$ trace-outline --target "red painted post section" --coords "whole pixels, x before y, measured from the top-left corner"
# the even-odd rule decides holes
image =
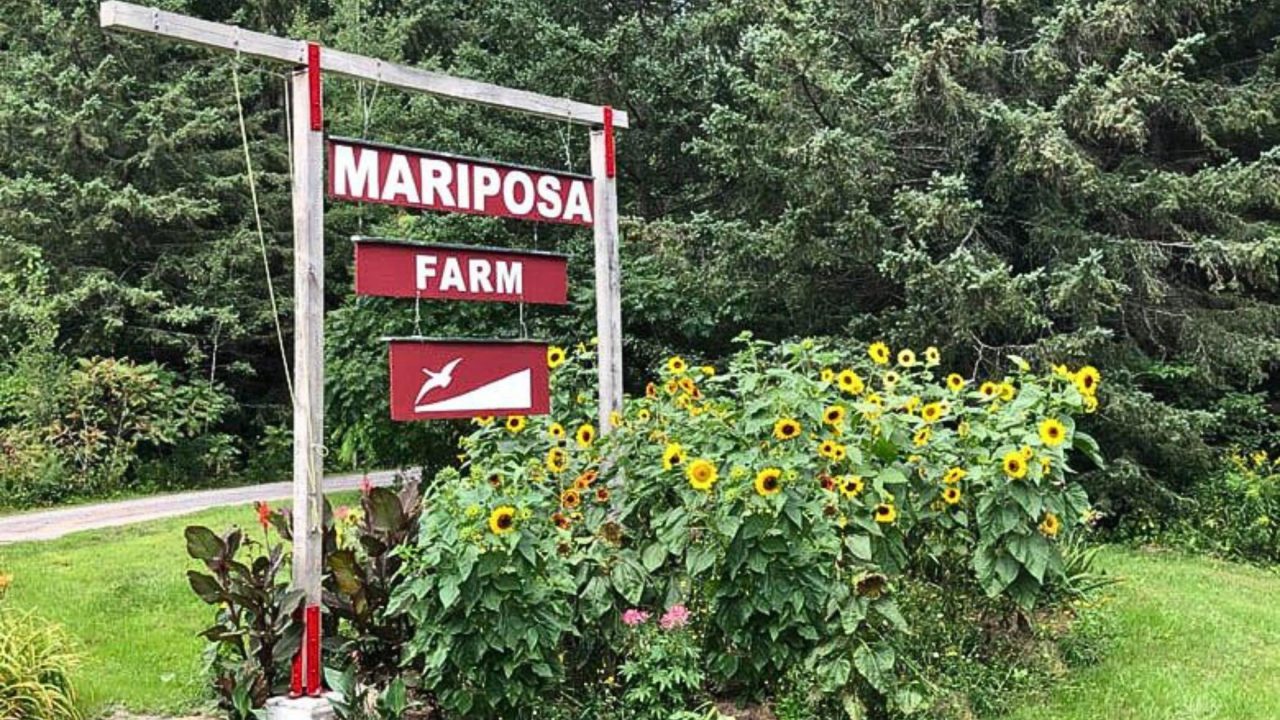
[[[405,338],[389,340],[391,415],[393,420],[403,421],[470,418],[482,416],[541,415],[550,413],[549,369],[547,363],[547,344],[537,341],[509,340],[424,339]]]
[[[323,131],[323,125],[322,85],[320,55],[321,47],[316,43],[308,43],[308,70],[310,113],[310,126],[312,131]]]
[[[321,653],[321,639],[320,606],[308,606],[306,610],[306,652],[307,694],[314,697],[320,696],[323,691]]]
[[[292,665],[290,689],[289,696],[293,698],[301,697],[304,693],[302,665],[303,655],[302,649],[300,647],[293,659]],[[305,638],[305,628],[304,630],[304,640]]]
[[[603,122],[605,149],[605,176],[613,179],[616,175],[615,148],[613,114],[613,108],[610,106],[603,106]]]

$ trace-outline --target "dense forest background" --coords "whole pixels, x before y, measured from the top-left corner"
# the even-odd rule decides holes
[[[947,366],[981,376],[1000,374],[1010,352],[1042,362],[1092,362],[1105,372],[1102,409],[1087,420],[1113,463],[1089,477],[1092,494],[1111,517],[1153,518],[1215,465],[1218,447],[1276,448],[1280,389],[1280,3],[1222,0],[706,1],[427,0],[164,0],[163,8],[465,76],[620,107],[633,123],[618,139],[624,250],[624,319],[629,387],[642,388],[646,368],[670,351],[714,362],[744,329],[764,338],[816,335],[942,349]],[[288,343],[292,289],[284,69],[160,41],[102,33],[91,0],[0,0],[0,494],[0,505],[46,504],[70,497],[274,477],[288,462],[288,392],[263,268],[270,270]],[[513,307],[424,303],[416,326],[412,304],[351,295],[351,234],[559,249],[571,254],[571,307],[526,311],[529,333],[571,345],[594,334],[589,231],[335,203],[327,209],[328,459],[334,469],[449,461],[452,426],[389,423],[383,334],[514,335],[521,329]],[[328,132],[579,171],[588,167],[586,130],[330,77],[325,88]],[[256,235],[237,116],[239,84],[266,232],[265,252]]]

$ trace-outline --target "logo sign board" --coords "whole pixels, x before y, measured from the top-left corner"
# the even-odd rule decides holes
[[[553,253],[439,244],[427,245],[389,239],[357,237],[353,239],[355,247],[355,289],[357,294],[375,296],[501,302],[517,302],[563,305],[567,303],[567,256]]]
[[[590,176],[534,168],[343,138],[331,138],[328,143],[328,193],[331,198],[432,210],[506,217],[553,223],[593,225],[593,182]]]
[[[546,360],[547,344],[534,341],[395,338],[389,340],[391,416],[393,420],[405,421],[435,419],[466,418],[489,415],[537,415],[550,413],[549,373]]]

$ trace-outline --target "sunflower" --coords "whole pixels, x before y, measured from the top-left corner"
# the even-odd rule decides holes
[[[1090,365],[1086,365],[1078,370],[1074,375],[1073,380],[1077,388],[1082,395],[1089,396],[1095,396],[1101,380],[1100,372],[1094,367]]]
[[[700,491],[709,491],[717,480],[718,474],[715,465],[708,460],[699,458],[691,462],[686,470],[686,474],[691,486]]]
[[[1052,459],[1047,456],[1040,456],[1038,459],[1041,469],[1041,474],[1047,476],[1050,472],[1052,465]]]
[[[798,421],[791,418],[783,418],[776,421],[773,428],[773,434],[775,438],[784,441],[794,439],[800,435],[802,429]]]
[[[471,419],[480,427],[489,427],[494,421],[494,415],[487,415],[485,416],[478,416]]]
[[[823,413],[823,421],[831,426],[838,427],[843,423],[846,415],[846,409],[840,405],[835,405],[826,408]]]
[[[1046,512],[1043,517],[1038,527],[1039,531],[1047,537],[1053,538],[1057,536],[1061,529],[1061,522],[1055,513],[1050,512]]]
[[[546,457],[546,466],[551,472],[556,473],[562,472],[566,468],[568,460],[567,454],[564,449],[557,447],[553,447],[548,450]]]
[[[700,367],[701,373],[706,377],[714,377],[717,371],[715,367],[711,365],[704,365]]]
[[[836,481],[832,476],[826,473],[821,473],[818,477],[820,485],[824,491],[833,491],[836,487]]]
[[[917,447],[924,447],[932,438],[932,432],[930,428],[926,426],[921,428],[916,431],[913,437],[913,445]]]
[[[951,467],[944,475],[942,480],[945,485],[954,485],[959,483],[963,478],[967,476],[967,472],[963,469],[959,467]]]
[[[961,490],[955,486],[949,486],[943,489],[941,497],[944,502],[949,505],[955,505],[959,503],[961,499]]]
[[[835,378],[835,372],[830,368],[823,368],[820,373],[820,381],[824,383],[831,383]]]
[[[682,392],[683,392],[687,395],[693,395],[696,390],[696,386],[694,380],[690,377],[684,376],[678,379],[678,385]]]
[[[595,438],[595,429],[591,424],[587,423],[580,426],[575,433],[575,438],[578,445],[583,448],[590,447]]]
[[[921,398],[918,396],[911,396],[902,406],[905,411],[909,414],[913,414],[922,402]]]
[[[840,490],[844,497],[851,499],[855,498],[864,488],[864,480],[859,476],[853,476],[845,476],[840,482]]]
[[[882,342],[875,342],[868,347],[868,354],[875,364],[884,365],[889,364],[890,356],[890,350],[886,344]]]
[[[899,351],[897,358],[898,365],[909,368],[914,367],[917,363],[917,359],[914,351],[907,349],[903,349]]]
[[[685,460],[685,455],[683,449],[679,443],[668,443],[664,450],[662,458],[662,465],[664,470],[669,470],[676,466],[683,464]]]
[[[1024,460],[1029,462],[1034,456],[1034,451],[1029,445],[1025,445],[1019,450]]]
[[[1006,475],[1013,479],[1020,479],[1026,476],[1027,472],[1027,465],[1025,459],[1020,451],[1011,451],[1003,457],[1002,463],[1002,467]]]
[[[651,419],[651,415],[650,411],[646,408],[642,408],[637,411],[637,419],[641,422],[647,422]]]
[[[610,498],[610,494],[608,489],[604,487],[596,488],[595,495],[595,499],[597,503],[603,504],[608,502]]]
[[[505,426],[508,431],[513,434],[519,433],[524,430],[527,424],[527,418],[522,415],[512,415],[505,419]]]
[[[1083,399],[1083,405],[1086,413],[1089,414],[1096,412],[1098,405],[1098,401],[1096,396],[1085,395]]]
[[[921,418],[927,423],[937,422],[946,412],[945,406],[940,402],[933,402],[925,405],[921,410]]]
[[[571,520],[561,512],[557,511],[550,516],[552,521],[559,529],[566,530],[571,527]]]
[[[679,375],[684,373],[687,369],[687,363],[681,356],[671,356],[665,365],[670,373]]]
[[[581,503],[581,496],[578,490],[574,488],[570,488],[562,491],[560,498],[562,506],[569,509],[576,509]]]
[[[986,381],[981,384],[979,388],[979,393],[983,399],[991,400],[999,395],[1000,389],[994,382]]]
[[[832,458],[835,452],[835,449],[837,445],[833,440],[828,439],[823,441],[819,444],[817,452],[819,456],[826,458]]]
[[[609,414],[609,423],[612,428],[618,428],[622,426],[624,421],[622,413],[613,409]]]
[[[566,432],[564,427],[559,423],[557,422],[550,425],[547,430],[549,436],[553,439],[558,441],[560,440],[564,440],[566,436]]]
[[[963,389],[966,384],[966,380],[960,375],[956,373],[952,373],[947,376],[946,381],[947,387],[954,393],[958,393]]]
[[[658,395],[658,391],[657,387],[652,381],[646,384],[645,390],[645,394],[646,398],[652,399],[656,399]]]
[[[547,350],[547,363],[549,368],[554,369],[563,364],[566,358],[566,354],[563,348],[556,346],[550,346]]]
[[[890,391],[894,390],[901,379],[900,375],[894,371],[886,371],[882,377],[882,384],[885,390]]]
[[[514,530],[516,510],[510,506],[500,506],[492,511],[488,520],[488,525],[492,533],[499,535],[507,533]]]
[[[781,489],[780,481],[782,473],[781,469],[774,467],[762,469],[757,474],[754,481],[754,487],[756,491],[760,496],[767,497],[777,494]]]
[[[847,458],[847,449],[845,445],[837,443],[832,453],[831,458],[833,461],[840,462]]]
[[[839,389],[844,392],[854,395],[861,394],[865,388],[865,383],[861,377],[851,370],[845,369],[840,372],[836,379]]]
[[[598,474],[596,470],[592,469],[584,472],[577,477],[574,482],[574,487],[580,490],[584,490],[588,488],[594,483],[597,478]]]
[[[677,391],[679,387],[677,382],[673,379],[668,379],[664,384],[664,389],[667,395],[674,395]]]
[[[1065,364],[1052,364],[1052,371],[1055,376],[1069,380],[1073,379],[1073,375]]]
[[[1061,422],[1053,418],[1048,418],[1041,422],[1038,429],[1038,433],[1041,440],[1046,446],[1052,447],[1056,447],[1062,444],[1066,436],[1066,428]]]
[[[1016,389],[1011,383],[1003,382],[999,386],[999,394],[1001,399],[1005,402],[1011,402],[1016,395]]]
[[[893,504],[889,503],[879,503],[874,510],[874,518],[876,522],[883,524],[889,524],[895,522],[897,515],[897,511]]]
[[[940,352],[936,346],[928,346],[924,352],[925,363],[926,367],[933,367],[940,364]]]

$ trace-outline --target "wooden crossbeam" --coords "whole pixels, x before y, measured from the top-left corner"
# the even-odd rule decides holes
[[[330,48],[323,48],[320,57],[321,71],[443,97],[522,112],[541,117],[595,127],[603,126],[604,107],[447,75]],[[185,42],[242,54],[246,56],[302,66],[307,65],[307,42],[246,30],[236,26],[208,21],[184,15],[116,0],[109,0],[100,4],[100,26],[105,28],[166,37]],[[613,111],[613,127],[628,128],[628,118],[625,112]]]

